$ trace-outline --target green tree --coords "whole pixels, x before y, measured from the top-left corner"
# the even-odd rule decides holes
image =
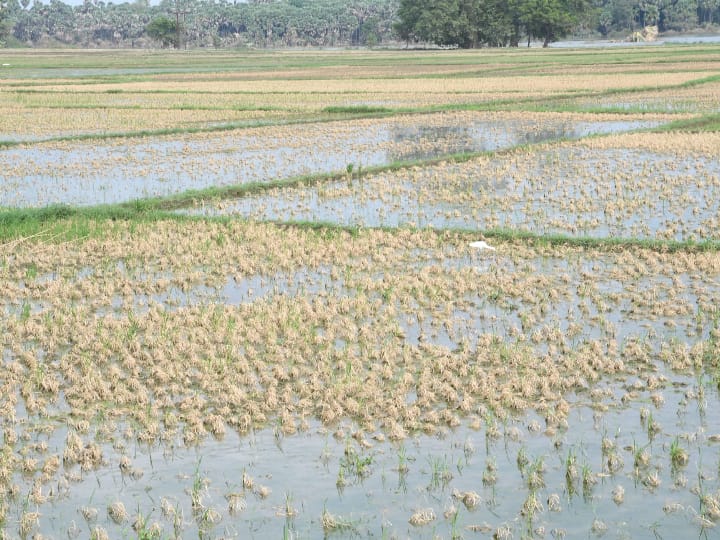
[[[394,27],[399,37],[407,41],[425,41],[446,46],[457,46],[463,48],[477,47],[483,45],[504,45],[513,40],[509,37],[515,33],[512,24],[513,16],[509,8],[516,0],[507,1],[491,0],[401,0],[398,12],[398,21]]]
[[[567,35],[579,23],[579,16],[587,6],[583,0],[528,0],[523,4],[521,18],[529,38],[537,38],[543,40],[543,47],[547,47],[551,43]]]
[[[660,13],[661,7],[657,1],[650,0],[646,0],[638,3],[635,7],[635,19],[641,28],[652,25],[657,25],[660,19]]]
[[[621,32],[626,33],[632,31],[634,19],[633,10],[634,9],[632,0],[607,0],[601,8],[600,22],[601,26],[600,30],[604,36],[612,32]]]
[[[676,0],[666,5],[663,11],[663,30],[687,31],[696,25],[698,21],[697,12],[697,2],[694,0]]]
[[[420,40],[421,36],[417,35],[416,30],[416,25],[423,11],[423,3],[410,0],[401,0],[398,12],[398,19],[393,26],[394,30],[401,39],[407,42]]]
[[[476,42],[472,26],[468,17],[467,5],[460,0],[440,0],[426,2],[427,7],[423,11],[416,25],[416,32],[423,37],[423,40],[444,46],[458,46],[464,48],[472,47]]]
[[[7,2],[4,0],[0,0],[0,47],[4,47],[6,43],[6,38],[10,35],[11,27],[9,18]]]
[[[698,8],[699,23],[702,25],[710,24],[714,22],[718,22],[718,18],[720,15],[720,2],[717,0],[698,0]]]
[[[176,22],[165,16],[161,16],[154,19],[147,25],[146,30],[147,35],[153,39],[160,42],[163,47],[172,46],[178,47],[178,30]]]
[[[401,0],[398,12],[399,21],[395,26],[396,33],[405,40],[427,41],[440,45],[454,45],[459,47],[500,46],[518,46],[523,30],[527,36],[542,39],[545,46],[566,35],[581,21],[588,7],[588,0]]]
[[[520,16],[520,7],[522,0],[472,0],[472,13],[470,20],[476,34],[477,44],[496,47],[505,46],[517,47],[521,37],[523,25]]]

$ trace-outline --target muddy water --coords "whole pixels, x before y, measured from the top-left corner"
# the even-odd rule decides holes
[[[342,526],[337,537],[379,537],[446,538],[458,533],[471,538],[481,529],[485,537],[505,528],[516,537],[551,538],[567,537],[652,538],[659,532],[663,538],[717,537],[716,530],[702,527],[700,494],[718,492],[718,445],[710,436],[720,434],[720,421],[712,412],[718,405],[718,394],[701,379],[668,374],[663,404],[655,409],[646,392],[638,402],[620,405],[623,386],[609,381],[601,384],[608,396],[598,401],[587,394],[572,396],[568,430],[551,435],[543,434],[544,421],[536,416],[496,419],[490,414],[485,421],[497,431],[497,438],[489,436],[487,427],[477,431],[465,425],[432,436],[418,435],[399,443],[371,441],[372,447],[362,448],[350,435],[357,427],[345,422],[331,432],[313,423],[305,433],[286,437],[269,429],[241,438],[231,433],[220,441],[206,441],[199,450],[169,445],[149,448],[127,442],[125,450],[140,477],[134,478],[113,467],[82,475],[63,496],[42,508],[39,530],[60,537],[79,529],[81,536],[89,534],[90,527],[101,526],[114,536],[132,535],[131,523],[141,514],[148,525],[159,524],[164,537],[239,538],[277,538],[289,533],[295,538],[316,538],[323,535],[322,512],[330,512]],[[676,439],[691,457],[687,465],[673,468],[668,450]],[[108,517],[107,506],[121,500],[131,517],[119,526]],[[426,526],[413,526],[407,521],[419,509],[430,509],[437,518]],[[452,493],[472,491],[480,496],[477,506],[468,508]],[[608,452],[602,449],[603,439],[611,441],[618,469],[608,471]],[[641,410],[646,409],[662,431],[650,437]],[[523,504],[532,493],[540,504],[533,514],[523,513]],[[542,484],[531,490],[527,481],[534,467],[541,471]],[[48,439],[38,435],[52,449],[63,447],[61,432]],[[96,508],[98,518],[85,521],[81,508]],[[613,503],[613,489],[624,487],[624,503]],[[567,461],[573,459],[579,476],[568,480]],[[635,453],[646,450],[648,463],[635,466]],[[192,510],[193,491],[199,496],[203,507]],[[243,487],[243,473],[253,478],[253,487]],[[229,509],[234,495],[239,499],[240,511]],[[21,504],[17,503],[11,517],[19,519]],[[454,506],[458,518],[442,516]],[[704,397],[687,399],[703,388]],[[648,484],[649,475],[660,483],[655,487]],[[265,499],[260,494],[261,486],[270,489]],[[486,475],[490,465],[495,482]],[[175,515],[162,512],[170,506]]]
[[[0,160],[3,165],[3,181],[0,185],[0,206],[30,207],[54,204],[87,205],[114,203],[155,196],[165,196],[193,189],[257,182],[308,174],[342,171],[352,164],[356,171],[364,166],[380,165],[399,160],[419,159],[458,152],[490,151],[526,143],[583,136],[588,134],[618,132],[657,125],[651,121],[570,122],[557,119],[500,120],[477,114],[446,114],[415,118],[337,123],[242,130],[220,134],[166,138],[116,140],[112,142],[71,142],[17,147],[0,151]]]
[[[417,346],[421,330],[431,344],[454,348],[458,334],[467,337],[473,347],[476,335],[491,332],[512,343],[511,327],[524,325],[523,316],[538,307],[538,318],[522,331],[527,335],[555,324],[566,334],[570,324],[580,325],[579,340],[613,337],[621,345],[635,338],[646,340],[653,352],[653,386],[648,385],[647,366],[625,379],[608,377],[582,391],[565,396],[571,407],[567,428],[545,433],[545,419],[534,413],[513,418],[485,408],[479,427],[465,421],[455,428],[440,427],[435,435],[416,434],[397,444],[376,439],[380,432],[365,432],[365,445],[351,436],[359,427],[347,420],[324,428],[312,419],[298,435],[284,436],[272,426],[242,437],[231,432],[219,440],[207,439],[198,447],[187,447],[178,439],[167,440],[149,447],[119,435],[133,424],[122,418],[112,439],[102,437],[94,421],[83,440],[99,442],[108,463],[91,472],[69,464],[64,472],[71,478],[43,487],[52,500],[40,506],[38,531],[50,537],[86,537],[96,525],[108,530],[110,537],[135,537],[131,524],[138,515],[161,528],[161,537],[244,538],[323,537],[322,512],[332,513],[339,528],[336,537],[483,537],[510,531],[514,537],[554,538],[567,537],[646,538],[717,537],[716,529],[703,529],[701,497],[719,493],[718,458],[720,420],[713,412],[719,404],[716,373],[709,370],[679,373],[667,369],[657,356],[663,343],[677,342],[689,345],[706,338],[712,325],[699,306],[720,296],[717,274],[670,275],[658,271],[619,276],[610,256],[540,258],[517,260],[502,250],[491,256],[472,254],[469,250],[411,251],[399,267],[387,266],[337,278],[328,267],[221,281],[220,285],[200,284],[195,290],[173,291],[152,298],[174,309],[176,304],[205,302],[239,304],[273,296],[348,295],[368,279],[391,287],[393,274],[472,269],[479,274],[535,274],[549,276],[562,291],[561,300],[547,302],[548,310],[515,296],[471,296],[453,301],[450,330],[433,325],[438,303],[397,304],[398,319],[403,325],[408,346]],[[26,414],[20,399],[16,411],[24,449],[43,442],[48,454],[62,454],[67,434],[63,419],[68,407],[61,398],[43,419]],[[7,528],[12,538],[24,512],[36,509],[21,497],[10,499]],[[689,308],[668,317],[641,308],[643,293],[658,303]],[[135,277],[140,282],[174,276],[118,266],[115,270]],[[108,516],[107,508],[118,500],[124,504],[130,519],[118,525]],[[689,463],[674,467],[669,456],[673,443],[687,451]],[[421,509],[436,518],[425,526],[410,525],[411,516]],[[12,478],[24,495],[31,487],[33,478],[19,473]],[[455,493],[477,493],[478,504],[466,506]],[[30,278],[39,285],[63,278],[55,274]],[[118,468],[119,454],[131,459],[130,472]],[[617,485],[624,487],[624,503],[612,501]],[[544,343],[527,342],[538,355],[547,353]],[[532,494],[539,503],[532,512],[522,506]],[[80,283],[94,274],[84,269],[73,278]],[[81,510],[94,509],[98,515],[86,521]],[[417,325],[407,319],[421,312],[425,317]],[[443,516],[455,506],[457,518]],[[568,476],[569,460],[578,474]],[[118,315],[132,306],[117,305]],[[648,453],[636,464],[635,454]],[[4,362],[13,355],[4,350]],[[50,306],[36,307],[51,313]]]

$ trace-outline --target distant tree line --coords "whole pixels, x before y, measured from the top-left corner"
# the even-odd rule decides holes
[[[518,46],[522,39],[542,41],[545,46],[574,32],[586,35],[627,36],[647,26],[657,26],[660,32],[673,31],[681,32],[704,26],[720,24],[720,0],[399,0],[398,20],[394,25],[399,37],[407,41],[431,42],[440,45],[468,48],[484,46]]]
[[[604,0],[596,5],[590,20],[600,34],[604,36],[611,35],[618,32],[630,32],[648,26],[658,26],[659,32],[676,31],[680,32],[720,24],[720,0]]]
[[[400,37],[408,41],[427,41],[442,45],[470,48],[482,46],[518,46],[522,37],[542,39],[545,45],[569,33],[589,11],[591,6],[587,0],[400,0],[396,30]]]
[[[0,45],[53,45],[129,47],[326,46],[372,46],[397,40],[457,47],[516,46],[527,39],[538,39],[546,44],[569,34],[581,32],[585,35],[622,36],[650,25],[657,25],[660,31],[686,31],[697,27],[720,24],[720,0],[272,0],[243,2],[235,0],[163,0],[155,7],[146,0],[135,0],[131,3],[112,3],[101,0],[86,0],[80,6],[71,6],[59,0],[0,0]]]
[[[209,47],[238,46],[272,47],[285,46],[340,46],[353,45],[372,46],[394,38],[392,24],[396,20],[397,0],[285,0],[248,3],[224,0],[162,0],[158,6],[150,6],[147,0],[135,0],[131,3],[112,3],[101,0],[85,0],[82,5],[72,6],[56,0],[45,3],[38,0],[0,0],[8,3],[0,13],[1,22],[3,12],[9,23],[6,39],[29,45],[115,46],[120,47],[166,46]]]

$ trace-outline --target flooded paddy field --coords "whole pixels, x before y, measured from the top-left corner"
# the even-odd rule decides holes
[[[124,202],[141,198],[172,195],[188,190],[264,181],[303,175],[343,171],[351,164],[358,167],[389,164],[393,162],[427,158],[462,152],[492,151],[527,143],[651,127],[659,124],[659,119],[624,119],[587,115],[570,118],[556,114],[479,113],[461,112],[415,116],[402,116],[378,120],[363,120],[255,128],[217,133],[198,133],[179,136],[125,138],[96,142],[88,149],[88,141],[64,141],[9,148],[0,151],[5,166],[4,181],[0,187],[0,205],[21,207],[44,206],[51,204],[91,205]]]
[[[276,189],[234,200],[224,200],[194,211],[208,215],[238,215],[252,219],[284,221],[293,220],[367,226],[409,226],[482,230],[502,228],[545,234],[563,233],[578,236],[687,240],[699,241],[705,238],[720,236],[717,193],[720,163],[713,145],[720,143],[715,135],[683,135],[681,145],[677,135],[643,134],[583,143],[568,143],[495,157],[484,157],[461,163],[443,163],[305,187]]]
[[[720,280],[717,119],[713,115],[720,53],[711,45],[598,50],[261,52],[210,53],[9,53],[11,69],[0,72],[1,139],[28,142],[0,148],[0,539],[53,538],[618,538],[717,538],[720,519]],[[337,179],[277,188],[281,179],[335,173]],[[150,198],[166,195],[188,203],[173,214]],[[44,138],[107,131],[114,136],[40,142]],[[269,125],[224,130],[223,126],[256,121]],[[406,163],[369,174],[368,167]]]
[[[119,226],[98,250],[95,240],[42,248],[42,254],[18,245],[3,261],[4,481],[6,523],[50,535],[61,523],[80,535],[102,528],[111,538],[144,527],[170,537],[315,536],[328,533],[409,537],[509,535],[543,537],[611,532],[613,537],[639,537],[657,529],[701,533],[712,525],[718,495],[717,448],[720,423],[711,412],[717,400],[717,302],[720,295],[720,260],[717,254],[663,254],[642,250],[612,251],[532,247],[500,242],[492,255],[473,253],[466,237],[432,232],[365,232],[356,237],[249,224],[206,225],[167,223],[134,227]],[[643,501],[643,520],[631,520],[632,507]]]
[[[61,91],[37,93],[15,93],[11,91],[0,95],[0,141],[35,141],[60,137],[170,129],[213,127],[219,124],[249,124],[253,122],[278,123],[306,119],[308,115],[323,115],[327,107],[356,108],[403,109],[474,105],[500,100],[511,101],[523,97],[528,98],[541,97],[541,94],[483,92],[431,93],[409,90],[400,92],[275,92],[271,93],[251,92],[208,93],[198,92],[158,93],[154,92],[122,93],[104,92],[67,94]]]

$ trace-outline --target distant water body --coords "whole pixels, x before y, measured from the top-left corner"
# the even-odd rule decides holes
[[[680,35],[678,36],[669,36],[655,41],[643,42],[616,41],[614,40],[569,40],[559,41],[548,45],[554,48],[589,48],[651,46],[660,46],[666,44],[684,44],[707,43],[720,43],[720,35]]]

